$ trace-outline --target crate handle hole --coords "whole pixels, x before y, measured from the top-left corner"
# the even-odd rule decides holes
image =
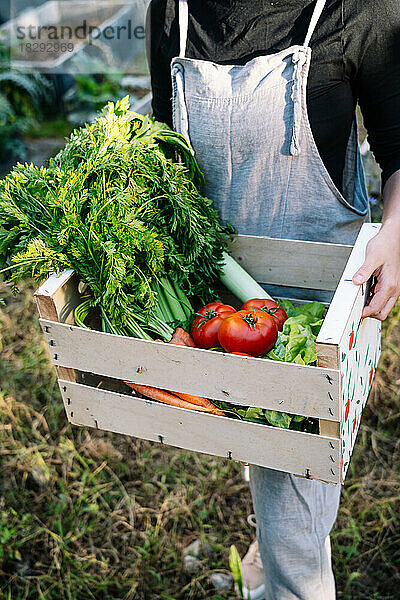
[[[69,398],[67,398],[67,404],[70,405],[71,403],[71,399]]]

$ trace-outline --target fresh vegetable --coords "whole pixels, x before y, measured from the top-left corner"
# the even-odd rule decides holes
[[[282,305],[284,305],[288,316],[279,335],[275,346],[266,356],[270,359],[309,365],[314,364],[317,358],[316,351],[316,338],[323,322],[324,305],[319,302],[312,302],[295,308],[292,303],[286,300],[282,300]]]
[[[103,331],[147,339],[161,337],[168,342],[176,325],[188,325],[193,311],[187,296],[198,296],[203,303],[215,297],[215,288],[218,278],[243,301],[253,297],[269,297],[263,290],[227,253],[232,228],[221,226],[218,214],[211,201],[199,193],[203,178],[190,147],[185,138],[147,116],[139,115],[129,110],[128,97],[114,104],[110,102],[94,122],[74,131],[59,154],[50,160],[48,168],[18,164],[0,184],[0,265],[13,284],[27,277],[41,279],[71,267],[88,286],[84,305],[77,311],[78,321],[83,326],[93,311],[99,316]]]
[[[277,339],[275,347],[267,353],[265,357],[270,359],[303,364],[314,364],[316,360],[316,338],[323,322],[324,305],[319,302],[311,302],[295,308],[292,303],[283,299],[280,304],[284,309],[288,317],[283,326],[282,332],[276,333]],[[238,406],[224,401],[213,400],[212,405],[221,411],[228,417],[272,426],[280,428],[289,429],[311,433],[318,433],[318,420],[302,416],[266,409],[255,407]],[[239,351],[234,351],[230,353],[241,356],[254,356],[245,352]],[[236,313],[226,318],[228,319],[234,317]]]
[[[63,150],[49,161],[48,168],[18,164],[0,184],[0,261],[2,270],[13,284],[27,277],[41,278],[71,268],[87,286],[82,302],[75,311],[76,323],[85,327],[98,321],[103,331],[150,340],[158,337],[183,345],[193,345],[190,335],[182,332],[192,319],[193,311],[188,295],[204,303],[214,298],[218,279],[243,302],[270,297],[227,253],[232,229],[220,225],[218,214],[209,199],[202,197],[199,191],[203,179],[188,142],[165,125],[129,111],[128,98],[114,104],[110,102],[94,122],[74,131]],[[224,348],[259,356],[261,340],[266,344],[265,319],[269,320],[269,344],[260,352],[273,359],[310,364],[315,360],[315,346],[312,342],[322,321],[315,302],[303,312],[282,302],[281,306],[288,314],[275,348],[271,349],[278,334],[274,317],[256,309],[246,319],[239,317],[239,323],[253,343],[253,349],[233,344],[227,337]],[[149,393],[163,395],[164,401],[190,403],[174,394],[146,386],[140,387]]]
[[[206,412],[221,416],[224,416],[223,412],[214,406],[208,401],[210,406],[206,407],[196,404],[190,402],[182,399],[176,395],[170,392],[149,386],[137,384],[126,379],[124,382],[125,383],[134,390],[142,395],[160,402],[174,406],[202,412]]]
[[[188,332],[187,332],[183,329],[179,327],[174,331],[172,338],[169,342],[171,344],[180,345],[190,347],[196,347],[196,346],[193,340]]]
[[[213,403],[224,412],[226,416],[235,419],[263,424],[285,429],[289,429],[311,433],[318,433],[318,420],[311,418],[254,407],[243,406],[239,406],[223,401],[214,400]]]
[[[267,355],[269,359],[295,363],[305,365],[314,365],[317,359],[316,346],[316,339],[323,322],[324,306],[321,302],[311,302],[295,308],[289,300],[282,300],[280,303],[287,313],[288,317],[284,324],[281,332],[279,332],[277,342],[275,346]],[[297,415],[291,415],[274,411],[264,411],[264,414],[270,423],[276,426],[283,426],[288,423],[293,428],[298,428],[300,423],[307,418]],[[312,432],[318,432],[318,421],[315,419],[308,419]]]
[[[239,311],[227,317],[220,326],[218,332],[218,339],[221,346],[228,352],[244,352],[253,356],[261,356],[270,350],[274,345],[277,339],[278,333],[275,319],[270,315],[262,311],[254,309],[253,311]]]
[[[200,348],[209,349],[218,346],[218,331],[221,324],[226,317],[231,314],[236,313],[236,309],[229,305],[218,302],[211,302],[196,312],[196,317],[193,322],[191,329],[192,337],[196,346]]]
[[[287,318],[288,318],[286,313],[282,307],[280,307],[278,303],[272,300],[266,299],[251,299],[243,304],[241,310],[250,310],[255,308],[263,311],[273,316],[276,321],[278,331],[282,331],[283,325]]]
[[[224,252],[228,246],[231,231],[221,226],[218,214],[210,200],[201,196],[198,190],[202,177],[191,150],[184,138],[164,125],[130,111],[128,98],[114,104],[110,103],[93,123],[74,131],[63,150],[49,162],[48,169],[19,164],[0,184],[0,261],[13,282],[32,276],[38,280],[71,267],[88,286],[86,304],[79,313],[82,324],[93,309],[101,318],[101,326],[104,331],[150,339],[155,335],[169,341],[175,326],[188,322],[193,314],[188,295],[209,299],[215,296],[215,286],[224,262]]]
[[[318,331],[314,333],[318,333],[321,327],[323,321],[324,307],[323,303],[316,301],[309,302],[305,304],[295,307],[290,301],[285,299],[281,299],[279,304],[285,311],[289,317],[295,317],[303,315],[307,315],[312,323],[317,326]]]
[[[203,407],[203,408],[207,409],[214,414],[221,416],[226,416],[221,410],[217,409],[215,405],[211,403],[211,401],[206,398],[183,393],[181,392],[169,392],[175,395],[189,403],[194,405]]]
[[[182,399],[192,404],[198,405],[208,409],[212,411],[217,410],[215,414],[219,414],[221,416],[225,415],[220,411],[206,398],[169,390],[168,389],[168,393],[177,396]],[[189,347],[195,347],[193,340],[187,332],[181,328],[177,328],[168,344],[179,345]],[[163,343],[163,340],[158,339],[154,341]]]
[[[280,304],[287,314],[288,318],[283,325],[282,331],[278,333],[278,337],[275,347],[266,354],[266,358],[288,362],[294,362],[298,364],[314,364],[316,360],[316,338],[323,322],[324,306],[321,302],[311,302],[295,308],[289,300],[281,300]],[[312,433],[318,433],[318,420],[299,415],[295,415],[277,411],[253,407],[236,406],[228,402],[214,401],[215,405],[225,412],[229,417],[271,425],[276,427]],[[349,402],[346,408],[346,415],[348,412]],[[232,354],[243,354],[237,351]]]
[[[223,262],[221,267],[220,280],[224,286],[242,302],[245,302],[253,298],[261,298],[272,299],[270,295],[225,251],[223,254]]]

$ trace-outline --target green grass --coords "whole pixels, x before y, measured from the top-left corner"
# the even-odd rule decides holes
[[[0,600],[88,600],[225,599],[233,596],[214,593],[208,581],[213,569],[229,569],[229,547],[234,543],[242,554],[254,535],[246,521],[247,514],[252,512],[250,492],[241,479],[239,466],[235,463],[122,436],[72,426],[67,423],[55,377],[40,330],[32,297],[32,287],[26,285],[16,298],[6,291],[6,307],[1,310],[0,321],[3,349],[0,358]],[[400,560],[399,523],[399,466],[400,310],[398,306],[386,328],[386,336],[381,364],[360,432],[343,496],[339,517],[333,535],[333,552],[339,597],[354,600],[376,599],[387,600],[398,597]],[[203,569],[194,576],[182,571],[182,549],[198,536],[207,540],[214,548],[213,555],[203,560]]]

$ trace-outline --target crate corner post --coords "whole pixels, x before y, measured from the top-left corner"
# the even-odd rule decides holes
[[[74,271],[68,269],[59,276],[51,275],[36,291],[34,295],[40,318],[50,322],[42,326],[47,340],[48,335],[51,331],[51,322],[63,322],[69,324],[74,324],[74,319],[73,314],[79,298],[78,283],[78,279]],[[56,365],[56,369],[58,378],[67,381],[75,382],[77,379],[75,370],[68,368]],[[50,354],[54,348],[49,344]]]
[[[342,458],[342,483],[344,481],[351,457],[364,408],[368,397],[379,359],[381,348],[381,331],[380,322],[370,318],[361,318],[368,294],[368,285],[354,285],[351,278],[364,262],[368,242],[379,232],[380,225],[376,223],[367,223],[362,226],[336,291],[329,310],[317,340],[317,347],[321,353],[322,360],[334,360],[340,372],[340,429],[339,433]]]
[[[339,371],[338,347],[333,344],[319,343],[317,340],[317,365],[320,367],[327,368]],[[319,435],[340,439],[340,422],[331,420],[319,419]],[[331,397],[333,402],[338,402],[338,398],[333,395]]]
[[[353,296],[350,314],[339,341],[339,355],[341,374],[341,392],[342,398],[341,429],[342,473],[342,481],[344,481],[351,458],[364,409],[371,389],[381,351],[381,324],[378,320],[370,318],[362,318],[362,313],[369,293],[368,285],[356,286],[351,282],[352,277],[364,261],[368,242],[379,232],[380,224],[376,223],[365,223],[362,228],[356,242],[343,278],[343,284],[351,288]]]

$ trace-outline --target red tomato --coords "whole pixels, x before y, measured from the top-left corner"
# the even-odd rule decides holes
[[[248,357],[252,357],[252,355],[242,352],[230,352],[230,354],[235,355],[243,356]]]
[[[279,331],[282,331],[283,325],[288,317],[284,309],[278,305],[275,301],[267,299],[251,299],[244,303],[241,310],[250,310],[256,308],[264,311],[274,317]]]
[[[275,319],[270,315],[260,310],[255,309],[252,311],[241,310],[227,317],[221,325],[218,331],[218,339],[221,346],[228,352],[242,352],[247,353],[253,356],[260,356],[267,353],[275,344],[278,336],[278,331]]]
[[[201,308],[196,314],[197,315],[192,324],[191,333],[193,340],[196,346],[205,349],[214,348],[219,345],[217,334],[221,324],[226,317],[236,312],[236,309],[229,305],[224,304],[220,302],[212,302]]]

